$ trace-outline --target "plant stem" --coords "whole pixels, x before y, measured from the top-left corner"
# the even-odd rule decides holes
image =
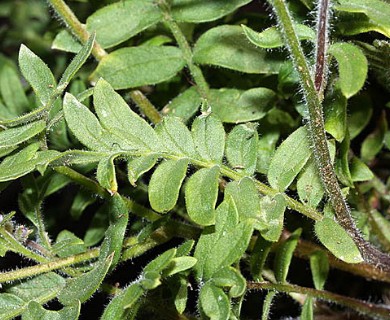
[[[327,291],[323,290],[317,290],[312,288],[302,287],[297,285],[276,283],[264,282],[248,282],[247,285],[248,289],[253,290],[275,290],[280,292],[289,293],[296,293],[305,294],[311,297],[339,304],[366,315],[371,316],[377,319],[389,319],[389,310],[387,307],[365,302],[360,300],[344,296]]]
[[[198,91],[203,100],[207,102],[208,98],[209,94],[209,89],[207,81],[206,81],[200,68],[194,63],[192,58],[193,56],[192,50],[185,36],[181,30],[179,26],[173,19],[171,15],[169,6],[165,0],[160,0],[159,5],[164,14],[164,18],[178,45],[182,52],[188,68],[197,86]],[[203,104],[207,107],[207,103]],[[206,111],[205,109],[201,111]]]
[[[88,31],[85,28],[80,22],[73,12],[67,5],[63,0],[48,0],[49,3],[63,21],[72,32],[83,44],[89,39],[90,35]],[[97,60],[101,60],[108,53],[95,41],[92,51],[92,53]]]
[[[349,207],[344,198],[336,177],[327,145],[326,133],[325,133],[321,102],[307,62],[294,28],[294,25],[284,0],[269,0],[273,7],[279,22],[280,28],[285,39],[286,44],[289,49],[294,64],[299,74],[304,96],[309,112],[308,127],[312,144],[317,167],[319,171],[322,183],[331,203],[333,209],[339,223],[351,236],[358,247],[363,257],[366,261],[386,270],[390,271],[390,256],[383,253],[364,240],[360,232],[357,228],[351,216]]]
[[[84,253],[77,255],[44,263],[38,265],[12,271],[3,273],[0,273],[0,283],[12,281],[34,276],[40,274],[59,269],[75,264],[90,260],[99,256],[99,248],[94,248]]]
[[[157,124],[158,123],[162,120],[162,116],[161,115],[154,106],[149,100],[141,91],[137,90],[134,90],[130,92],[130,96],[131,98],[138,106],[145,115],[153,124]]]

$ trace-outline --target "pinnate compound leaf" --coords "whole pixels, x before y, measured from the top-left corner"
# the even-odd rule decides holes
[[[274,74],[278,73],[280,67],[283,59],[279,59],[274,53],[270,54],[266,50],[256,47],[249,43],[243,34],[241,26],[223,25],[209,30],[202,35],[195,44],[193,58],[195,63],[219,66],[238,71],[249,73],[259,74],[263,73],[268,74]]]
[[[109,54],[102,59],[92,76],[94,79],[102,77],[106,80],[116,89],[124,89],[137,87],[145,85],[153,85],[168,80],[174,76],[184,67],[185,63],[180,49],[172,46],[143,46],[139,47],[131,47],[119,49]]]
[[[158,159],[158,156],[151,154],[152,155],[141,156],[130,160],[130,158],[127,163],[128,178],[131,185],[135,187],[136,186],[136,182],[141,175],[146,172],[150,170],[156,163]]]
[[[325,247],[333,254],[338,258],[343,261],[347,263],[356,263],[363,262],[363,259],[360,253],[358,248],[352,239],[344,229],[331,217],[325,217],[320,221],[316,221],[315,226],[315,231],[318,238]]]
[[[189,130],[179,118],[175,117],[171,117],[167,116],[169,117],[164,117],[162,121],[156,126],[156,131],[157,135],[160,139],[166,150],[171,153],[182,156],[196,157],[196,153],[194,144],[192,136]]]
[[[156,134],[150,125],[143,119],[130,109],[128,105],[119,94],[115,92],[111,86],[107,81],[100,79],[96,85],[94,91],[94,104],[95,110],[99,118],[101,124],[106,130],[110,131],[132,148],[140,150],[156,150],[160,151],[162,147]]]
[[[181,159],[177,161],[173,160],[168,160],[161,163],[154,172],[149,183],[148,194],[151,207],[158,212],[164,213],[173,209],[177,202],[181,186],[186,174],[189,161],[186,159]]]
[[[277,27],[271,27],[266,29],[261,32],[257,32],[248,27],[244,25],[240,25],[243,29],[245,35],[251,43],[258,47],[267,49],[280,47],[286,45],[281,34]],[[309,27],[305,25],[301,24],[295,25],[295,30],[299,40],[315,40],[315,32]]]
[[[73,278],[67,281],[65,288],[60,292],[58,296],[58,300],[65,306],[75,304],[78,300],[82,303],[88,300],[98,288],[106,275],[111,265],[114,255],[112,254],[105,259],[97,262],[94,268],[90,271],[81,275],[76,278]]]
[[[347,99],[349,98],[357,93],[363,86],[367,76],[368,68],[368,63],[366,58],[362,51],[356,46],[352,44],[339,42],[331,45],[329,49],[329,53],[334,56],[338,63],[339,73],[339,80],[341,91]]]
[[[207,317],[211,320],[228,320],[230,312],[230,304],[229,300],[227,296],[223,290],[208,282],[200,289],[199,298],[200,305],[201,309]]]
[[[193,221],[203,226],[211,225],[215,223],[215,211],[214,209],[217,201],[218,193],[219,166],[213,166],[215,167],[201,169],[192,175],[189,179],[185,187],[185,197],[187,210],[188,214]]]
[[[322,290],[326,281],[328,275],[329,269],[329,263],[327,255],[324,251],[319,251],[319,250],[314,252],[314,253],[310,255],[310,266],[312,274],[314,285],[317,290]]]
[[[388,18],[390,14],[390,4],[384,1],[376,0],[339,0],[335,5],[335,10],[351,13],[362,13],[366,15],[369,19],[369,23],[376,26],[375,30],[383,34],[388,37],[390,37],[390,22]]]
[[[238,171],[242,171],[250,175],[254,173],[256,169],[257,157],[257,152],[258,134],[256,129],[256,125],[250,123],[235,126],[229,134],[227,138],[226,145],[226,156],[230,165]]]
[[[221,164],[224,153],[225,143],[225,132],[222,123],[219,119],[212,115],[201,115],[195,119],[192,125],[192,135],[197,153],[199,154],[201,159]]]
[[[174,0],[172,3],[171,10],[174,20],[185,22],[198,23],[204,22],[213,21],[227,15],[235,10],[240,7],[250,2],[250,0],[232,0],[228,1],[220,0],[213,1],[203,0]]]
[[[256,227],[260,229],[260,232],[263,238],[269,241],[274,242],[278,241],[283,229],[284,213],[286,206],[286,202],[282,194],[279,193],[272,197],[268,196],[262,197],[260,201],[261,214],[258,220]]]
[[[88,17],[86,25],[88,31],[92,32],[96,32],[97,42],[104,48],[109,48],[119,44],[129,39],[149,27],[159,22],[162,18],[162,14],[154,0],[129,0],[127,1],[117,2],[104,7],[98,10]],[[106,23],[109,21],[115,21],[115,23]]]
[[[311,151],[307,134],[306,127],[300,127],[290,135],[287,139],[283,141],[276,151],[271,161],[268,172],[268,180],[271,186],[275,189],[282,191],[286,190],[287,188],[302,169],[310,157]]]
[[[52,73],[46,64],[36,55],[29,49],[26,46],[22,45],[20,49],[19,56],[19,65],[22,73],[25,78],[30,84],[39,99],[43,105],[47,104],[53,94],[56,87],[56,82]]]
[[[77,320],[79,317],[81,305],[80,302],[77,302],[73,305],[65,307],[58,311],[54,311],[43,308],[40,304],[35,301],[31,301],[28,305],[27,312],[23,313],[22,320],[38,320],[36,319],[43,320]]]
[[[39,120],[40,121],[33,122],[19,127],[7,129],[0,132],[0,148],[5,148],[14,146],[26,141],[31,138],[43,131],[45,129],[46,125],[45,121]]]
[[[286,240],[281,244],[276,253],[274,264],[275,264],[275,277],[277,281],[282,283],[286,282],[287,276],[289,269],[292,257],[293,257],[293,253],[298,243],[298,241],[302,231],[303,230],[299,228],[292,233],[287,240]]]
[[[65,70],[59,82],[58,86],[66,85],[66,84],[70,82],[70,81],[85,62],[91,53],[94,44],[95,38],[95,34],[94,34],[89,37],[89,38],[85,44],[73,59]]]

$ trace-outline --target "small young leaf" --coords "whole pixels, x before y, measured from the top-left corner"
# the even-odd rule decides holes
[[[197,263],[197,259],[193,257],[189,257],[187,256],[185,257],[177,257],[171,260],[170,264],[166,268],[163,273],[163,277],[168,277],[191,268]]]
[[[180,315],[181,314],[185,311],[187,305],[188,297],[188,283],[186,279],[182,277],[179,278],[180,285],[175,295],[174,302],[176,309]]]
[[[6,148],[14,146],[26,141],[31,138],[35,136],[41,132],[45,129],[46,125],[45,121],[39,120],[19,127],[7,129],[7,130],[0,131],[0,148]]]
[[[172,261],[175,257],[176,253],[176,249],[171,249],[166,251],[162,254],[153,260],[149,263],[145,267],[143,271],[144,273],[149,272],[153,272],[160,273],[166,268],[167,268]]]
[[[266,29],[261,32],[257,32],[248,27],[244,25],[240,25],[243,29],[245,35],[251,43],[258,47],[267,49],[280,47],[286,45],[281,34],[277,27],[271,27]],[[295,30],[299,40],[309,40],[313,41],[315,38],[315,34],[314,30],[307,26],[302,24],[295,25]]]
[[[185,188],[185,197],[187,210],[188,214],[193,221],[203,226],[211,225],[215,223],[215,211],[214,209],[217,201],[218,191],[219,166],[213,166],[215,167],[201,169],[191,176],[188,181]]]
[[[73,305],[68,306],[61,309],[62,310],[56,311],[48,310],[44,308],[40,304],[35,301],[31,301],[28,305],[27,309],[25,313],[23,313],[22,320],[38,320],[36,319],[45,320],[78,320],[80,312],[80,306],[81,308],[80,302],[77,302]]]
[[[210,320],[228,320],[230,312],[230,303],[228,298],[222,289],[217,287],[212,284],[208,282],[202,287],[200,291],[199,298],[200,306],[203,312],[208,316]]]
[[[128,160],[127,165],[128,178],[131,185],[135,187],[136,186],[136,182],[140,176],[144,173],[148,171],[156,164],[158,157],[158,156],[152,154],[152,155],[141,156],[131,160]]]
[[[295,131],[284,141],[282,143],[276,151],[271,161],[268,172],[268,181],[272,187],[280,191],[286,190],[287,188],[302,169],[310,157],[311,151],[307,134],[306,127],[302,126]]]
[[[128,146],[140,150],[152,150],[161,151],[162,146],[156,134],[150,125],[143,119],[130,109],[128,105],[118,93],[116,93],[109,83],[102,79],[100,79],[96,85],[94,91],[94,102],[95,110],[103,127],[108,131],[112,132],[112,135],[118,136],[120,140],[125,141]]]
[[[195,45],[193,58],[195,63],[219,66],[238,71],[257,74],[261,73],[270,74],[274,74],[278,73],[282,60],[275,55],[275,53],[270,54],[264,49],[254,47],[242,34],[242,30],[240,26],[226,25],[222,25],[206,31],[198,40]]]
[[[181,159],[177,161],[173,160],[168,160],[161,163],[154,172],[150,180],[148,191],[150,204],[152,208],[158,212],[164,213],[173,209],[178,199],[180,189],[183,181],[186,176],[188,161],[187,159]]]
[[[329,263],[327,255],[324,251],[316,251],[310,255],[310,266],[312,274],[314,285],[317,290],[323,290],[324,286],[325,283],[328,276],[329,268]]]
[[[255,125],[251,123],[235,126],[229,134],[227,138],[226,145],[226,156],[228,160],[230,165],[238,171],[243,171],[250,175],[254,173],[256,168],[258,135]]]
[[[153,85],[168,80],[174,76],[184,67],[185,63],[181,52],[178,48],[170,46],[142,46],[140,47],[134,47],[122,48],[109,54],[102,59],[92,76],[95,79],[102,77],[108,81],[115,89],[124,89],[137,87],[145,85]]]
[[[275,277],[277,281],[282,283],[286,282],[287,277],[292,257],[293,257],[293,253],[298,243],[298,241],[302,231],[303,230],[299,228],[292,233],[287,240],[286,240],[281,244],[276,253],[275,260],[274,265],[275,263]]]
[[[201,159],[221,164],[224,153],[225,143],[225,133],[224,128],[220,120],[212,115],[208,115],[206,116],[201,116],[196,118],[192,125],[192,135],[197,153],[199,154]]]
[[[25,78],[30,84],[39,99],[43,105],[47,104],[53,94],[56,87],[56,82],[52,73],[46,64],[36,55],[29,49],[26,46],[22,45],[20,49],[19,56],[19,65],[22,73]]]
[[[331,45],[329,49],[329,53],[334,56],[338,63],[339,70],[340,86],[342,92],[346,98],[349,98],[357,93],[363,86],[367,76],[368,68],[368,63],[366,58],[361,50],[356,46],[352,44],[339,42]]]
[[[97,169],[96,177],[100,185],[107,190],[112,194],[116,193],[118,188],[118,184],[117,183],[115,170],[114,159],[119,155],[115,154],[113,156],[107,157],[100,160]]]
[[[343,261],[349,263],[358,263],[364,261],[360,253],[358,248],[352,239],[344,229],[332,218],[328,217],[324,217],[321,221],[317,221],[315,224],[315,231],[318,238],[325,247],[333,254],[338,258]]]
[[[278,241],[282,231],[283,227],[284,216],[284,212],[286,207],[286,202],[282,194],[278,193],[274,197],[266,196],[262,197],[260,201],[261,213],[260,217],[258,221],[260,232],[263,238],[269,241],[274,242]]]
[[[227,15],[235,10],[240,7],[250,2],[250,0],[230,0],[229,2],[219,1],[212,2],[207,0],[174,0],[171,9],[174,20],[186,22],[197,23],[204,22],[213,21]]]
[[[84,302],[88,300],[98,288],[101,283],[106,275],[111,265],[113,257],[113,254],[106,259],[98,262],[94,268],[90,271],[81,275],[76,278],[73,278],[67,281],[65,288],[60,292],[58,296],[58,300],[65,306],[74,304],[79,300],[80,302]]]
[[[161,140],[166,149],[171,153],[176,154],[180,156],[187,155],[185,156],[196,157],[196,153],[194,144],[193,139],[189,130],[179,118],[173,117],[164,117],[162,121],[156,126],[156,131],[158,136]]]
[[[104,7],[98,10],[88,17],[86,25],[88,31],[97,33],[97,42],[101,44],[103,48],[109,48],[119,44],[129,39],[143,30],[159,22],[162,18],[162,14],[154,0],[130,0],[132,1],[117,2]],[[115,21],[115,23],[107,23],[107,21]]]
[[[303,303],[300,319],[303,320],[312,320],[314,319],[313,314],[313,300],[311,297],[307,297],[305,300],[304,305]]]
[[[73,59],[68,66],[64,72],[60,80],[58,85],[59,87],[63,85],[65,85],[70,82],[70,81],[85,62],[91,53],[95,38],[95,36],[93,33],[83,47]]]
[[[229,266],[230,267],[225,267],[215,273],[212,278],[212,281],[214,285],[221,288],[228,287],[230,288],[229,292],[229,296],[235,298],[243,295],[245,291],[246,287],[246,281],[244,277],[240,274],[238,270],[233,268]]]

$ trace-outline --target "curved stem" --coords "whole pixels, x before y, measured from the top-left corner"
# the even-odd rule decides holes
[[[326,133],[325,133],[321,102],[307,62],[294,28],[294,25],[284,0],[269,0],[273,7],[279,22],[279,25],[292,58],[294,64],[299,74],[304,96],[309,113],[308,124],[309,131],[312,142],[315,159],[320,175],[322,183],[327,194],[338,221],[354,240],[366,262],[371,263],[390,272],[390,256],[383,253],[364,240],[360,232],[357,228],[351,216],[349,207],[343,196],[336,177],[327,145]]]

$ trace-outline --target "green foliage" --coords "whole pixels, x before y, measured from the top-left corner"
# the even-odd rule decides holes
[[[256,0],[155,0],[47,1],[66,28],[51,22],[44,3],[5,1],[0,2],[0,18],[8,23],[0,29],[0,169],[0,259],[7,262],[0,274],[0,319],[78,319],[92,305],[100,319],[230,319],[286,317],[301,313],[301,319],[314,319],[325,310],[316,300],[329,301],[336,318],[341,309],[332,308],[334,303],[374,318],[388,319],[388,308],[327,291],[327,285],[349,286],[335,273],[329,273],[330,267],[385,283],[390,281],[390,257],[376,252],[368,241],[389,252],[389,172],[385,165],[389,155],[388,109],[390,98],[388,82],[389,21],[390,4],[380,0],[337,1],[331,6],[334,13],[331,38],[325,35],[324,88],[317,91],[312,73],[321,58],[309,51],[319,46],[317,34],[325,16],[311,26],[313,2],[268,1],[275,11],[277,26],[265,16]],[[296,301],[290,314],[284,314],[276,295],[283,291]],[[313,277],[312,289],[288,283],[288,279]],[[251,306],[254,290],[266,289],[263,301]],[[306,259],[307,268],[295,268],[295,256]],[[96,306],[95,292],[106,298],[106,303]],[[356,286],[364,286],[366,282],[356,280]],[[73,59],[61,52],[75,53]],[[50,302],[56,299],[55,311]]]

